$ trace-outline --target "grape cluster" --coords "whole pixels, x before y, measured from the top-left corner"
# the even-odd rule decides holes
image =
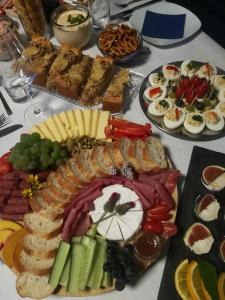
[[[104,265],[104,271],[108,272],[116,281],[115,282],[115,286],[116,290],[120,291],[124,289],[126,284],[126,283],[133,282],[137,277],[139,271],[137,266],[134,260],[133,254],[134,250],[133,246],[130,244],[125,245],[122,249],[118,243],[113,242],[109,242],[106,252],[107,256],[107,259]]]
[[[62,147],[60,143],[51,141],[47,139],[42,139],[38,133],[32,133],[31,135],[25,134],[21,135],[20,142],[17,143],[12,150],[10,155],[9,160],[12,164],[14,169],[24,171],[31,171],[35,170],[38,171],[50,169],[54,169],[64,162],[68,159],[68,151]]]

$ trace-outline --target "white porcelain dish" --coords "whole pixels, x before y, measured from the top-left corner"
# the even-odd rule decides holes
[[[186,18],[184,30],[184,34],[183,38],[177,39],[166,39],[154,38],[148,37],[143,35],[143,39],[148,42],[154,45],[159,46],[169,46],[183,41],[187,39],[197,32],[201,27],[201,22],[196,15],[195,16],[192,12],[181,6],[176,4],[166,2],[165,0],[160,2],[154,3],[146,7],[136,10],[131,17],[129,21],[132,27],[134,27],[137,31],[141,32],[145,16],[147,10],[157,13],[166,14],[175,14],[173,15],[182,14],[186,14]]]

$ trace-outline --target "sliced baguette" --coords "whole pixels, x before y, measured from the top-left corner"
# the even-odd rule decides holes
[[[141,139],[137,139],[135,142],[136,146],[136,157],[140,165],[143,172],[147,172],[159,169],[159,165],[155,162],[153,158],[150,154],[147,144],[142,141]]]
[[[112,143],[107,143],[106,147],[108,148],[108,151],[114,166],[116,166],[118,168],[122,168],[126,161],[125,160],[120,150],[119,142],[114,142]]]
[[[32,198],[29,199],[29,203],[32,209],[32,210],[36,212],[41,210],[44,209],[48,209],[52,207],[52,206],[48,204],[48,203],[44,201],[44,199],[42,195],[42,191],[35,191]]]
[[[146,143],[150,154],[150,156],[160,169],[164,169],[168,167],[168,163],[165,155],[164,148],[159,138],[152,136],[151,136],[146,139]]]
[[[106,175],[109,174],[111,175],[114,168],[114,166],[108,151],[106,147],[107,146],[100,146],[95,149],[94,148],[93,154],[91,158],[91,159],[96,161],[98,166],[102,171],[102,173]]]
[[[47,215],[43,216],[41,213],[35,212],[27,214],[24,217],[24,226],[27,230],[29,233],[38,235],[44,238],[49,239],[54,237],[60,233],[61,231],[62,226],[63,222],[63,219],[53,220],[51,220]]]
[[[123,156],[124,160],[132,165],[136,171],[140,171],[142,170],[141,166],[138,161],[136,157],[136,152],[135,141],[133,141],[130,139],[125,137],[120,139],[120,149],[121,153]]]
[[[35,299],[41,299],[47,297],[53,293],[54,289],[51,285],[48,284],[49,276],[41,276],[35,275],[29,272],[22,272],[17,278],[16,283],[16,287],[18,294],[22,297],[27,297]]]
[[[57,195],[57,197],[64,199],[68,199],[68,194],[70,197],[71,193],[71,192],[66,189],[64,189],[62,185],[57,182],[56,175],[60,172],[52,172],[48,177],[48,184],[49,190],[53,193]]]

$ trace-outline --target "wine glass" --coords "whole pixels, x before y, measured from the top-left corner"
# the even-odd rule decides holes
[[[2,85],[4,86],[14,102],[21,103],[31,101],[32,104],[25,110],[24,117],[26,121],[32,124],[37,123],[43,120],[48,119],[46,118],[53,113],[52,108],[46,103],[34,100],[32,90],[32,84],[36,76],[35,72],[30,70],[35,70],[35,68],[29,68],[29,73],[26,70],[26,64],[32,65],[33,63],[31,59],[26,56],[23,45],[22,44],[16,35],[12,32],[10,28],[7,28],[5,39],[5,46],[7,49],[10,57],[9,61],[5,62],[5,66],[4,75],[1,76],[2,81]]]

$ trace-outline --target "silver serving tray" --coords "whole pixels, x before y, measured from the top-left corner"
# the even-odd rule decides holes
[[[217,139],[225,136],[225,126],[221,131],[217,132],[213,131],[206,128],[199,134],[192,134],[187,131],[184,127],[185,126],[180,126],[179,128],[172,130],[168,129],[164,124],[163,121],[163,117],[158,117],[148,114],[147,109],[148,101],[145,100],[143,96],[144,90],[149,86],[148,83],[148,78],[151,73],[157,73],[161,71],[162,69],[162,65],[151,72],[144,80],[140,88],[139,95],[139,99],[140,105],[144,113],[151,122],[158,128],[164,132],[180,139],[195,141],[208,141]],[[170,62],[167,64],[172,64],[178,66],[179,68],[182,62],[183,61],[179,61],[175,62]],[[225,76],[225,71],[217,67],[217,74],[224,74]]]

